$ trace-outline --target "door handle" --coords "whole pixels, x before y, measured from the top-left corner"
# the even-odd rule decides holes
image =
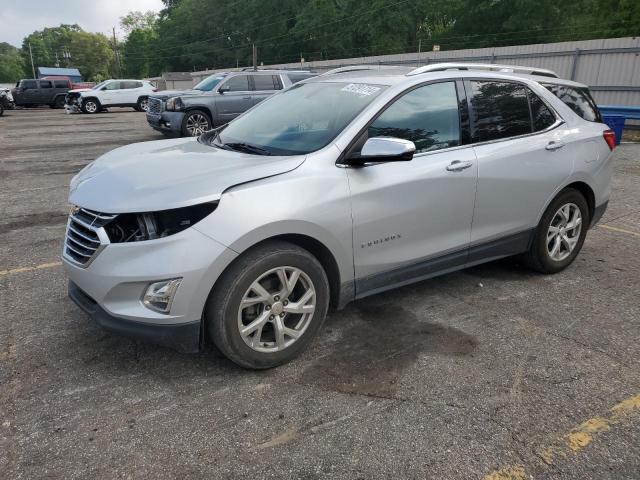
[[[565,144],[561,142],[551,141],[546,145],[545,149],[549,151],[554,151],[559,149],[562,148]]]
[[[458,172],[466,169],[472,166],[474,164],[473,163],[469,161],[464,161],[456,160],[451,162],[451,164],[446,167],[446,170],[449,171],[454,172]]]
[[[242,97],[244,98],[242,99],[249,100],[253,97],[249,96],[245,96],[246,97]]]

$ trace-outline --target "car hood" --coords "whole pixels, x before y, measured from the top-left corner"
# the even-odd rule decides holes
[[[306,156],[260,156],[220,149],[199,143],[194,137],[138,143],[118,148],[100,157],[79,172],[71,181],[69,203],[104,213],[148,212],[176,208],[218,200],[226,189],[236,185],[292,171],[304,162]]]
[[[195,90],[189,89],[191,90],[170,90],[158,92],[152,95],[153,98],[158,98],[164,100],[174,97],[183,96],[188,96],[203,95],[211,92],[206,92],[199,90]]]

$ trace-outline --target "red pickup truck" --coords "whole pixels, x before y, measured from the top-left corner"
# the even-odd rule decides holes
[[[76,89],[83,89],[87,88],[88,89],[94,86],[96,82],[72,82],[70,78],[66,76],[46,76],[41,78],[41,80],[51,80],[66,81],[69,90]]]

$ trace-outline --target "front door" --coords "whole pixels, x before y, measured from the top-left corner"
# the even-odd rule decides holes
[[[464,265],[469,244],[477,178],[477,166],[473,147],[461,145],[461,136],[458,95],[455,82],[449,81],[420,86],[399,98],[370,125],[366,134],[369,138],[384,136],[401,138],[414,141],[417,152],[411,161],[392,162],[349,168],[348,173],[352,202],[354,257],[357,297],[406,283]]]
[[[248,75],[238,75],[230,78],[219,86],[219,95],[216,100],[216,106],[219,121],[222,125],[232,120],[252,106],[253,97]]]

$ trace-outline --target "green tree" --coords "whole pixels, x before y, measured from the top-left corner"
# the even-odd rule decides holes
[[[0,45],[0,82],[7,83],[11,82],[12,83],[24,77],[24,69],[23,60],[20,54],[20,50],[12,45],[2,42]]]

